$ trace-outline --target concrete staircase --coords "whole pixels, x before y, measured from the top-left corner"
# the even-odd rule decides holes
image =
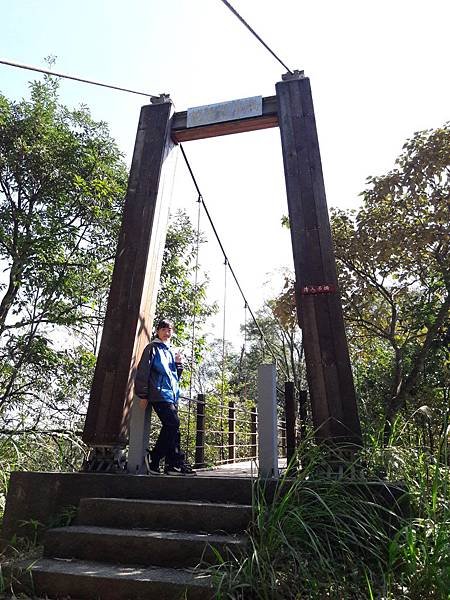
[[[156,500],[154,490],[150,498],[81,498],[75,525],[47,530],[44,540],[44,556],[31,567],[34,591],[38,597],[101,600],[148,600],[154,598],[160,600],[214,598],[211,579],[196,566],[216,562],[215,549],[223,555],[230,551],[236,554],[243,550],[246,544],[245,530],[251,520],[251,507],[248,502],[252,492],[249,480],[241,503],[236,501],[236,488],[242,487],[243,481],[212,477],[208,487],[204,477],[188,478],[156,478],[160,497]],[[196,488],[202,490],[200,500],[197,494],[188,494]],[[194,496],[195,500],[188,500],[189,495]]]

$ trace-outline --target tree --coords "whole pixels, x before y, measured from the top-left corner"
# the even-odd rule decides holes
[[[217,308],[216,303],[210,304],[205,300],[209,278],[197,263],[197,247],[205,241],[203,235],[194,228],[187,214],[179,210],[175,215],[171,215],[165,244],[156,310],[156,322],[162,317],[174,320],[176,328],[174,339],[174,343],[188,349],[193,356],[186,356],[184,379],[185,384],[190,377],[192,367],[190,363],[192,358],[194,364],[200,362],[205,346],[205,339],[201,329],[207,318],[216,312]]]
[[[84,418],[106,307],[127,182],[126,167],[105,123],[93,121],[86,106],[72,111],[59,103],[57,83],[49,76],[42,81],[31,83],[31,99],[13,103],[0,94],[0,262],[3,275],[0,281],[0,455],[4,473],[0,485],[0,514],[9,470],[35,468],[73,470],[82,459],[83,448],[77,435]],[[199,326],[216,308],[205,301],[207,280],[196,264],[196,247],[203,242],[184,213],[178,213],[169,221],[156,314],[174,319],[178,326],[176,343],[188,345],[193,314]],[[199,355],[203,346],[203,337],[196,331],[195,355]]]
[[[31,99],[14,102],[0,94],[0,259],[5,278],[0,285],[0,412],[6,417],[6,407],[10,412],[19,407],[29,407],[42,400],[55,399],[57,379],[73,376],[73,360],[80,365],[93,362],[84,354],[95,351],[96,347],[87,348],[73,343],[72,334],[77,331],[82,342],[88,327],[100,327],[112,266],[114,243],[118,233],[127,177],[122,157],[105,124],[92,119],[86,107],[70,110],[58,102],[58,83],[50,76],[41,81],[31,82]],[[77,377],[72,380],[73,395],[77,396]]]
[[[439,129],[419,132],[406,142],[394,169],[382,177],[369,177],[361,208],[356,212],[335,211],[332,222],[345,315],[352,334],[359,337],[356,346],[361,349],[371,346],[377,341],[378,354],[387,364],[387,377],[384,383],[384,412],[387,436],[395,416],[405,407],[416,408],[424,402],[419,391],[426,385],[427,365],[435,374],[434,384],[448,384],[448,335],[450,323],[450,226],[449,222],[450,190],[450,123]]]
[[[367,188],[362,194],[362,205],[358,211],[333,210],[331,220],[341,293],[354,372],[363,410],[370,420],[380,410],[387,438],[396,415],[407,407],[413,410],[428,402],[444,404],[449,383],[450,306],[450,123],[441,128],[418,132],[406,142],[393,170],[382,176],[368,178]],[[288,323],[295,315],[294,281],[288,282],[277,302],[277,311]]]
[[[266,301],[261,309],[256,312],[255,316],[257,324],[252,320],[247,323],[246,346],[242,345],[241,352],[231,357],[228,362],[232,370],[231,382],[238,395],[241,389],[245,390],[245,395],[255,400],[257,396],[257,374],[258,366],[266,362],[277,363],[277,386],[280,393],[280,401],[283,395],[285,381],[292,381],[297,391],[305,387],[305,375],[303,359],[303,351],[301,339],[301,333],[295,321],[286,315],[285,289],[279,297]]]

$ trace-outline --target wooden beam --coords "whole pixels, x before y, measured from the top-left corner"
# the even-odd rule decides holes
[[[278,126],[277,101],[275,96],[271,96],[262,99],[262,113],[260,116],[230,120],[194,127],[187,127],[187,111],[175,113],[172,120],[172,129],[171,133],[172,139],[175,143],[233,134],[275,127]]]
[[[310,392],[313,418],[317,439],[325,441],[361,443],[361,433],[337,279],[336,269],[313,105],[309,80],[301,76],[288,77],[276,85],[279,122],[282,144],[288,205],[296,280],[296,298],[298,318],[303,332],[307,376]]]
[[[90,446],[106,446],[123,445],[127,443],[129,414],[132,399],[134,373],[143,348],[150,338],[166,232],[169,207],[168,203],[169,195],[161,192],[164,186],[160,185],[166,167],[170,161],[166,160],[174,145],[170,138],[170,119],[173,105],[169,102],[144,106],[141,111],[129,180],[110,291],[100,348],[95,370],[83,436],[83,440]]]

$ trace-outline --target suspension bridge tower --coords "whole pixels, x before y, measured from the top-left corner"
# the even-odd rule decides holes
[[[156,302],[169,210],[171,172],[174,167],[174,149],[181,142],[275,127],[280,129],[296,281],[295,288],[298,320],[302,330],[313,420],[318,441],[361,445],[361,434],[337,277],[310,83],[301,70],[286,74],[276,85],[276,95],[265,98],[258,96],[176,112],[168,95],[163,95],[141,110],[102,338],[92,386],[83,437],[84,442],[92,448],[90,467],[96,470],[99,464],[119,465],[121,452],[128,442],[133,399],[133,380],[140,354],[150,338]],[[144,445],[146,429],[138,426],[133,435],[141,436]]]

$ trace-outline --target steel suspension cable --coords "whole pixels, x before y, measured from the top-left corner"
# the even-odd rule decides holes
[[[195,339],[197,307],[198,274],[199,264],[199,253],[200,231],[201,205],[199,196],[197,200],[198,206],[196,240],[196,247],[195,251],[196,259],[195,267],[194,286],[193,314],[192,325],[192,335],[191,350],[190,371],[189,392],[188,413],[187,436],[186,447],[186,459],[189,454],[190,432],[191,411],[192,393],[192,385],[194,370]]]
[[[241,352],[240,369],[239,378],[239,393],[242,399],[246,400],[247,378],[245,373],[243,376],[243,365],[246,352],[247,338],[247,302],[244,305],[244,337],[243,344]],[[243,392],[241,395],[241,390],[242,378],[243,382],[242,391]]]
[[[199,194],[197,201],[198,205],[197,218],[196,243],[195,253],[196,259],[195,264],[194,287],[193,315],[192,326],[191,360],[190,379],[189,386],[189,395],[192,399],[192,386],[194,370],[195,337],[196,315],[197,317],[197,301],[198,281],[199,259],[200,231],[201,209],[201,195]]]
[[[224,286],[223,309],[222,336],[222,374],[221,389],[222,403],[224,402],[225,390],[225,378],[226,356],[226,314],[227,292],[227,272],[228,262],[225,258],[224,267]]]
[[[0,64],[13,67],[45,74],[65,79],[73,80],[79,82],[98,86],[134,94],[141,95],[154,99],[160,98],[160,96],[147,93],[147,92],[138,91],[113,85],[74,76],[45,69],[11,61],[0,59]]]
[[[266,338],[247,300],[239,282],[230,263],[224,248],[208,210],[205,202],[190,164],[188,160],[182,144],[180,144],[180,149],[194,185],[197,191],[199,198],[214,234],[230,271],[249,312],[256,327],[260,335],[263,345],[267,346],[269,352],[273,359],[277,362],[277,357],[271,345]]]
[[[247,345],[247,304],[245,301],[244,306],[244,339],[243,344],[244,356],[246,351]]]
[[[231,4],[226,0],[221,0],[222,2],[257,39],[269,52],[288,72],[292,74],[291,70],[275,53],[264,41],[255,31],[243,18]]]
[[[226,315],[227,293],[227,273],[228,261],[225,257],[224,266],[224,285],[223,308],[222,340],[222,360],[221,395],[220,429],[221,433],[221,447],[222,459],[224,459],[224,435],[223,414],[223,410],[225,399],[225,381],[226,359]]]

